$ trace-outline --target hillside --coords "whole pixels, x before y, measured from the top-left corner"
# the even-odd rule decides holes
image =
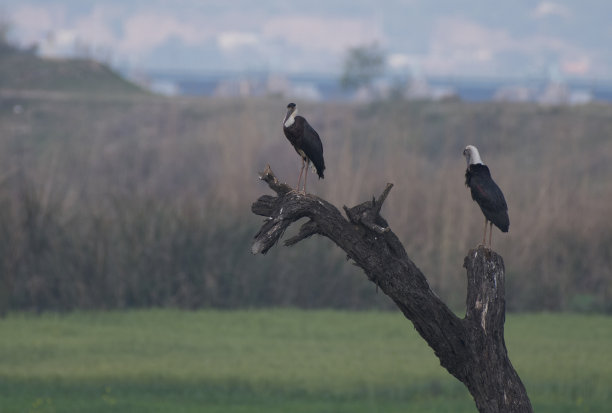
[[[48,59],[38,57],[32,53],[18,50],[5,45],[0,48],[0,89],[4,90],[53,91],[77,93],[87,93],[91,92],[109,94],[140,94],[145,93],[140,87],[124,79],[104,64],[88,59]]]

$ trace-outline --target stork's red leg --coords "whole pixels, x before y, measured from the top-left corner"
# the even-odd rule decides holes
[[[490,229],[489,244],[489,248],[492,249],[491,241],[492,237],[492,227],[493,223],[491,221],[490,223]]]
[[[483,243],[482,245],[486,247],[486,235],[487,223],[488,221],[486,217],[485,218],[484,228],[483,239]]]
[[[306,184],[309,167],[310,161],[309,159],[307,162],[306,160],[306,168],[304,184],[304,194],[306,194]]]
[[[304,167],[305,163],[304,159],[302,157],[302,166],[299,177],[297,186],[296,191],[299,192],[299,188],[303,171],[304,171]]]

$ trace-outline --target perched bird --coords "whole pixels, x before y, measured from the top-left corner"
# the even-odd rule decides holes
[[[467,161],[467,169],[465,174],[466,184],[470,188],[472,198],[480,207],[485,217],[485,222],[483,238],[483,245],[486,246],[485,241],[488,221],[490,225],[489,248],[491,247],[492,225],[494,224],[503,232],[508,232],[509,226],[509,220],[507,204],[503,194],[497,184],[493,181],[488,167],[482,163],[478,150],[475,146],[469,145],[464,149],[463,154]]]
[[[287,106],[287,112],[283,122],[283,130],[286,137],[291,143],[302,159],[302,166],[298,180],[297,191],[299,190],[302,174],[306,166],[306,171],[304,179],[304,193],[306,193],[306,183],[308,171],[308,166],[312,163],[316,169],[319,179],[324,178],[324,173],[325,167],[323,155],[323,147],[319,135],[302,116],[297,116],[297,107],[295,103],[289,103]]]

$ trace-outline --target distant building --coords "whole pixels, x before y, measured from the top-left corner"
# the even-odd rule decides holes
[[[361,85],[355,92],[352,97],[352,100],[359,103],[369,103],[375,100],[375,95],[373,91],[370,87],[362,86]]]
[[[577,105],[586,104],[593,101],[593,95],[591,91],[587,90],[575,90],[570,93],[569,103],[572,105]]]
[[[430,86],[425,77],[420,76],[409,81],[405,91],[405,97],[410,100],[425,100],[432,99],[432,90]]]
[[[565,83],[561,81],[551,81],[538,92],[536,88],[521,85],[503,86],[497,89],[492,100],[507,102],[537,102],[543,105],[577,105],[589,103],[593,100],[593,94],[588,90],[573,90]]]
[[[179,86],[175,83],[170,81],[160,80],[154,80],[148,84],[148,89],[155,93],[157,93],[166,96],[176,96],[181,94],[181,90]]]
[[[404,95],[409,100],[429,100],[438,101],[456,97],[458,97],[456,90],[452,86],[440,85],[431,85],[424,76],[420,76],[413,79],[409,82]]]
[[[495,91],[493,98],[494,101],[509,102],[526,102],[533,101],[535,97],[533,91],[529,88],[525,86],[514,85],[512,86],[505,86],[501,87]]]
[[[547,105],[561,105],[568,104],[570,100],[570,93],[568,88],[566,84],[559,82],[550,82],[543,92],[537,99],[540,104]]]
[[[244,97],[255,96],[258,89],[257,81],[243,77],[238,78],[233,78],[220,80],[213,92],[213,96],[226,98],[231,97]]]
[[[307,83],[304,82],[300,83],[296,83],[290,88],[289,93],[284,96],[288,98],[293,97],[300,100],[319,101],[323,100],[323,96],[317,86],[313,83]]]
[[[267,77],[266,84],[266,94],[272,96],[279,96],[286,97],[289,92],[291,87],[291,83],[286,75],[276,74],[271,74]]]

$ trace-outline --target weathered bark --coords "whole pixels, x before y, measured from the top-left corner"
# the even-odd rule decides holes
[[[297,235],[285,241],[285,245],[293,245],[304,239],[316,234],[328,237],[347,253],[347,259],[352,259],[381,290],[391,298],[433,350],[443,367],[467,386],[480,412],[532,412],[532,408],[524,387],[508,358],[503,332],[505,317],[505,280],[503,259],[498,254],[482,247],[469,251],[464,262],[468,279],[467,309],[465,319],[458,318],[431,289],[424,275],[409,258],[402,244],[380,215],[380,210],[392,186],[388,184],[380,197],[351,208],[344,207],[348,220],[330,203],[313,195],[297,193],[287,185],[279,182],[268,166],[260,176],[278,196],[263,195],[252,206],[252,212],[267,218],[252,244],[252,254],[265,253],[275,245],[289,225],[304,217],[310,218],[300,229]]]

